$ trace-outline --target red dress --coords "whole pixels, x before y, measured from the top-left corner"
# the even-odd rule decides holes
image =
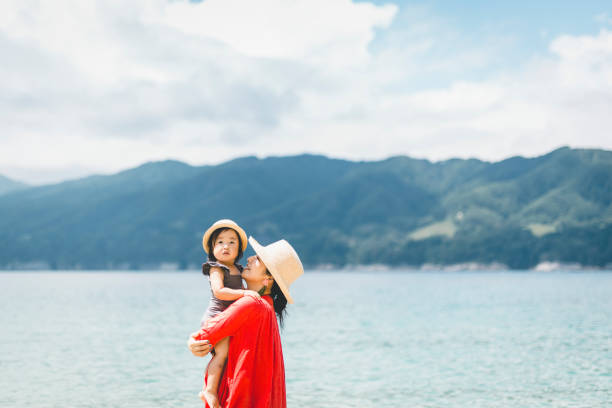
[[[207,321],[205,326],[197,333],[196,340],[209,340],[213,345],[225,337],[231,336],[226,366],[218,387],[218,396],[222,408],[260,408],[286,408],[285,373],[281,343],[278,325],[270,296],[264,296],[258,299],[250,296],[246,296],[237,300],[224,311]]]

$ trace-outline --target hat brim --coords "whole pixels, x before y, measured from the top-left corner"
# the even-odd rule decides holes
[[[272,261],[271,263],[271,258],[266,249],[266,248],[261,245],[251,236],[248,240],[256,254],[257,254],[273,277],[275,281],[278,285],[286,299],[287,299],[288,303],[293,304],[293,299],[290,294],[289,289],[284,279],[276,269],[276,265]]]
[[[234,222],[230,220],[222,220],[215,222],[212,226],[208,228],[204,235],[202,240],[202,244],[204,251],[208,254],[207,244],[210,237],[215,230],[222,228],[229,228],[235,230],[238,234],[240,238],[242,246],[242,252],[244,253],[248,245],[247,235],[243,229]]]

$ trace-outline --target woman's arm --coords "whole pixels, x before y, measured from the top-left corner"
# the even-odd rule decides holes
[[[218,314],[214,317],[206,321],[205,327],[191,337],[196,341],[207,340],[214,345],[220,340],[225,337],[230,336],[237,332],[249,319],[256,318],[257,313],[261,313],[262,308],[258,307],[257,304],[262,301],[249,297],[245,297],[233,303],[224,311]]]
[[[235,300],[247,295],[259,297],[258,292],[242,289],[233,289],[225,287],[223,282],[224,280],[224,273],[222,269],[218,267],[211,267],[209,272],[211,288],[214,295],[217,299],[229,301],[230,300]]]

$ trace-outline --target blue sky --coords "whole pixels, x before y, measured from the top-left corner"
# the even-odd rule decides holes
[[[474,69],[449,75],[436,75],[431,84],[443,85],[459,79],[471,79],[506,71],[521,69],[525,61],[535,57],[549,54],[550,40],[561,35],[595,35],[604,27],[612,28],[612,7],[608,1],[527,1],[519,0],[505,2],[489,1],[374,1],[368,3],[380,4],[396,4],[399,8],[398,14],[388,29],[381,30],[370,46],[373,50],[387,36],[406,27],[422,18],[428,21],[436,21],[440,30],[449,30],[456,34],[455,43],[439,43],[437,52],[443,54],[460,43],[460,48],[471,47],[477,49],[498,41],[504,48],[490,51],[495,54],[493,59]]]
[[[548,46],[544,33],[550,36],[562,34],[594,34],[599,31],[601,26],[594,18],[599,15],[610,12],[612,8],[608,1],[571,1],[563,0],[553,1],[549,0],[527,1],[523,0],[507,1],[456,1],[371,1],[370,3],[382,5],[392,3],[397,5],[401,8],[420,8],[442,19],[452,26],[465,33],[472,33],[475,37],[481,34],[489,34],[497,32],[502,32],[522,40],[519,45],[535,49],[544,49]]]
[[[435,160],[472,157],[493,161],[516,155],[536,156],[563,145],[612,149],[610,109],[612,105],[612,6],[602,1],[477,2],[473,1],[398,2],[331,0],[208,0],[199,2],[156,0],[59,0],[52,2],[5,0],[0,5],[0,50],[4,57],[0,69],[0,174],[31,183],[47,183],[99,173],[111,173],[152,160],[177,159],[194,165],[214,164],[245,155],[267,156],[312,153],[357,160],[375,160],[399,154]]]

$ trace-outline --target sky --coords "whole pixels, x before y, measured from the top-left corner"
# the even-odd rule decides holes
[[[331,0],[57,0],[53,1],[3,0],[0,4],[0,175],[31,184],[45,184],[97,174],[110,174],[151,161],[174,159],[194,165],[215,164],[246,155],[261,157],[309,153],[353,160],[377,160],[401,154],[436,161],[452,158],[476,158],[493,162],[517,155],[533,157],[563,146],[612,149],[612,4],[608,1],[367,1]]]

